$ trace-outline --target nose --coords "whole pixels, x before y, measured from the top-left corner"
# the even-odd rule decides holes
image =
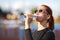
[[[39,12],[36,12],[37,17],[39,14]]]
[[[36,16],[43,16],[43,14],[38,12],[37,11]]]

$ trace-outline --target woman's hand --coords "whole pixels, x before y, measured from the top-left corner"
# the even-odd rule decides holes
[[[26,16],[25,21],[25,29],[29,29],[30,27],[30,23],[31,23],[33,19],[32,18],[32,14],[25,14],[25,18]]]

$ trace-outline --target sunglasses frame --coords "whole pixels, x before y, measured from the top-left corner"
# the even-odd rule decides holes
[[[36,12],[43,13],[48,13],[47,10],[43,10],[42,9],[38,10],[35,10],[35,14]]]

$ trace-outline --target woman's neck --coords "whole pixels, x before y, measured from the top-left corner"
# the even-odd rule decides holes
[[[43,22],[38,22],[38,29],[36,30],[40,31],[46,28],[47,28],[47,22],[45,21]]]

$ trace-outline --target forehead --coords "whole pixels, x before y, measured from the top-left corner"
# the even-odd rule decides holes
[[[48,9],[44,6],[39,6],[38,5],[37,10],[41,9],[45,10]]]

